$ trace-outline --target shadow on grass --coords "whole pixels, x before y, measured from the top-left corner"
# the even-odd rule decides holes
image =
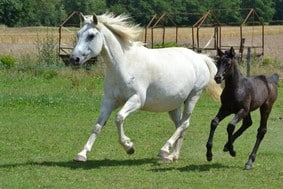
[[[81,169],[87,170],[92,169],[98,169],[107,167],[130,166],[138,166],[149,165],[155,167],[147,171],[156,172],[178,171],[183,172],[204,172],[209,171],[215,169],[227,169],[232,167],[218,163],[209,163],[197,165],[190,165],[183,167],[178,167],[178,164],[161,164],[157,163],[157,159],[151,158],[145,158],[143,159],[121,160],[102,159],[100,160],[89,160],[86,162],[64,161],[57,161],[59,162],[51,161],[32,161],[24,163],[20,163],[0,165],[0,169],[6,168],[10,168],[26,166],[35,166],[58,167],[63,167],[68,168],[72,170]]]
[[[64,167],[72,169],[98,169],[104,167],[126,166],[136,166],[150,164],[156,164],[157,159],[150,158],[146,158],[144,159],[124,160],[112,160],[108,159],[96,160],[89,160],[86,162],[65,161],[56,162],[54,161],[40,161],[42,162],[33,161],[24,163],[0,165],[0,169],[3,168],[7,168],[25,166],[35,166],[60,167]]]
[[[152,169],[149,171],[158,172],[163,172],[176,170],[182,172],[206,172],[215,169],[227,169],[232,167],[230,166],[225,165],[218,163],[205,163],[207,164],[195,165],[190,165],[183,167],[164,167]]]

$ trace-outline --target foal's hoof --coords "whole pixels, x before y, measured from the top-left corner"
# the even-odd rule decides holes
[[[249,170],[252,169],[252,164],[247,163],[246,165],[245,163],[245,170]]]
[[[229,152],[232,157],[235,157],[236,155],[236,151],[232,150],[229,151]]]
[[[73,160],[77,162],[86,162],[87,160],[87,158],[83,156],[78,154],[78,155],[75,156]]]
[[[228,152],[229,151],[228,146],[229,145],[225,144],[223,150],[224,152]]]
[[[133,146],[132,148],[128,149],[127,152],[128,155],[131,155],[135,153],[135,150]]]
[[[205,157],[207,158],[207,161],[212,161],[212,155],[210,156]]]

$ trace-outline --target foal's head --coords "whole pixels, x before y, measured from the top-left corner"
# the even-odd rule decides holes
[[[218,48],[217,51],[218,57],[219,57],[216,64],[218,70],[214,78],[217,83],[220,83],[227,78],[227,76],[231,75],[231,71],[233,66],[234,66],[235,62],[235,52],[233,47],[231,47],[230,50],[223,52]]]

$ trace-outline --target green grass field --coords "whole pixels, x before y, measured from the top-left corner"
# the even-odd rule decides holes
[[[73,157],[81,150],[87,139],[98,114],[101,100],[103,78],[95,74],[78,70],[74,71],[67,69],[54,70],[56,74],[37,74],[13,70],[0,70],[0,189],[19,188],[92,188],[152,188],[156,189],[183,188],[232,188],[283,188],[283,98],[283,86],[281,82],[278,100],[275,104],[269,120],[268,131],[260,147],[253,169],[248,171],[242,169],[255,142],[256,133],[259,121],[259,112],[252,113],[254,123],[234,145],[238,157],[233,158],[222,150],[227,138],[226,125],[231,117],[224,120],[216,130],[213,149],[214,157],[213,162],[207,162],[205,156],[206,150],[205,146],[209,131],[210,122],[217,112],[219,104],[203,94],[193,113],[190,127],[187,131],[181,154],[180,160],[172,164],[158,164],[157,154],[164,143],[174,131],[174,127],[166,113],[158,113],[138,112],[130,116],[125,122],[125,131],[135,144],[136,152],[133,156],[128,156],[118,142],[118,136],[113,114],[98,139],[89,155],[87,163],[77,163],[72,161]]]

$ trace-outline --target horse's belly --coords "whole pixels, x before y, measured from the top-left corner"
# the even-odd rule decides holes
[[[182,101],[157,101],[159,100],[155,101],[157,102],[147,103],[143,106],[141,110],[155,112],[167,112],[175,109],[179,107],[182,103]]]
[[[142,106],[142,110],[156,112],[167,112],[175,109],[181,106],[181,104],[185,101],[188,96],[189,95],[185,93],[181,93],[173,95],[169,95],[167,96],[163,94],[157,93],[153,96],[147,96],[146,100],[143,107]]]

